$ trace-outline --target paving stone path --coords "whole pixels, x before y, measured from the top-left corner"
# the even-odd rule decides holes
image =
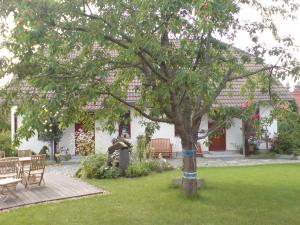
[[[45,171],[46,173],[57,174],[61,174],[69,176],[74,177],[77,170],[79,166],[79,159],[76,158],[66,162],[62,162],[61,164],[55,164],[46,166],[46,170]]]

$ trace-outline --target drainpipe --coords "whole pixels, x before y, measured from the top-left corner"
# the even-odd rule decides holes
[[[246,144],[245,141],[246,143],[245,130],[245,125],[243,119],[242,121],[242,131],[243,145],[243,155],[245,159],[246,155]]]

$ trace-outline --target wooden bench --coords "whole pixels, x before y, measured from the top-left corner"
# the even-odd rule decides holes
[[[202,149],[200,143],[196,143],[195,145],[196,153],[196,157],[203,157],[203,154]]]
[[[170,158],[172,157],[172,144],[170,143],[170,139],[166,138],[155,138],[157,139],[152,139],[150,143],[150,152],[152,157],[157,158],[160,153],[163,156],[161,157]]]
[[[19,178],[5,178],[0,180],[0,194],[5,197],[1,200],[5,201],[7,200],[9,196],[14,196],[12,197],[18,198],[18,197],[14,192],[16,189],[17,184],[23,180]]]

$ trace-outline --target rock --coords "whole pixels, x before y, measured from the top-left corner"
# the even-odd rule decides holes
[[[182,178],[175,178],[173,179],[172,180],[172,185],[175,187],[181,187],[182,185]],[[205,187],[205,180],[200,178],[201,179],[197,179],[197,188],[201,189]]]

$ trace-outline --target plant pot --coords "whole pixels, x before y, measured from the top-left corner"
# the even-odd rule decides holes
[[[256,150],[256,145],[254,144],[249,144],[249,154],[254,154]]]

